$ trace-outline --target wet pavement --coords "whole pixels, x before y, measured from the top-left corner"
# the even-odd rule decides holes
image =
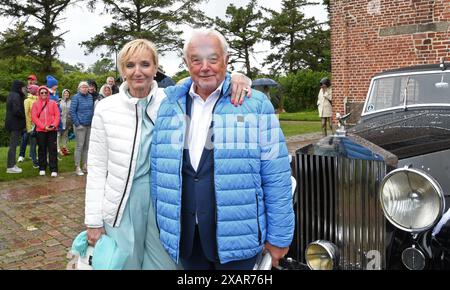
[[[286,141],[289,153],[292,155],[295,155],[295,151],[298,149],[307,145],[315,142],[322,138],[322,133],[320,132],[316,132],[312,133],[304,134],[301,135],[293,136],[286,138]]]
[[[0,269],[66,269],[69,260],[68,253],[74,237],[83,229],[84,209],[84,195],[85,177],[79,177],[71,173],[65,173],[56,178],[40,177],[0,183]]]
[[[77,176],[73,173],[64,173],[56,178],[40,177],[0,183],[0,269],[66,269],[72,257],[69,252],[74,237],[84,229],[84,190],[86,178]],[[288,148],[292,155],[298,148],[321,138],[321,133],[312,133],[303,135],[294,136],[287,139]]]

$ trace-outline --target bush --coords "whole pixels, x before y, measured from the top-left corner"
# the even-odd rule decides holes
[[[0,147],[7,146],[9,145],[9,134],[6,130],[5,128],[6,108],[6,103],[0,103]]]
[[[317,72],[309,70],[299,71],[295,73],[288,74],[287,76],[278,78],[278,82],[282,85],[282,96],[284,109],[288,112],[295,112],[316,109],[317,98],[320,88],[320,80],[324,77],[329,77],[329,72]]]
[[[31,57],[18,57],[14,59],[10,58],[0,59],[0,102],[6,102],[6,98],[11,88],[12,84],[14,80],[22,80],[26,85],[26,80],[28,75],[35,72],[34,68],[39,67],[39,63]]]

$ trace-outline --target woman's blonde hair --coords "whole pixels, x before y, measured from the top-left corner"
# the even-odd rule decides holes
[[[99,94],[102,94],[100,95],[105,96],[105,92],[104,92],[107,87],[110,91],[112,96],[112,94],[113,94],[111,86],[107,84],[104,84],[101,88],[99,92]]]
[[[153,42],[145,39],[136,39],[126,43],[119,53],[118,56],[118,68],[120,73],[122,77],[125,77],[123,73],[125,69],[126,63],[130,58],[131,56],[144,51],[150,51],[156,68],[158,68],[158,55],[156,47]]]

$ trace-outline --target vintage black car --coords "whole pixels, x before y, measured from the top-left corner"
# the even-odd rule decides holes
[[[297,220],[295,236],[288,259],[283,265],[289,269],[295,263],[317,269],[450,269],[450,226],[448,209],[450,199],[450,66],[442,61],[441,64],[416,66],[383,72],[372,79],[360,121],[357,125],[345,131],[342,125],[334,135],[323,138],[318,142],[296,150],[295,169],[298,186],[295,198],[295,207]]]

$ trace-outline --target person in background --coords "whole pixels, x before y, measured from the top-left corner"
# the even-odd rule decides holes
[[[70,92],[67,88],[62,91],[62,97],[59,106],[61,110],[61,119],[62,129],[58,133],[59,151],[58,151],[61,155],[65,156],[71,154],[67,146],[68,142],[68,136],[69,130],[72,126],[72,123],[70,115],[70,109],[71,103],[70,96]]]
[[[93,97],[88,93],[89,87],[87,81],[81,81],[78,86],[78,93],[71,99],[70,112],[71,119],[75,127],[76,148],[75,153],[75,172],[79,177],[87,173],[87,162],[92,119],[93,118],[94,106]],[[82,160],[84,165],[80,167]]]
[[[107,84],[111,87],[112,91],[112,94],[116,94],[119,93],[119,87],[115,84],[115,80],[114,77],[110,76],[108,78],[107,76],[106,84]]]
[[[36,75],[32,74],[28,76],[27,79],[27,88],[28,88],[32,85],[37,85],[38,80],[37,79]]]
[[[32,120],[36,127],[38,148],[39,172],[39,176],[45,176],[47,167],[48,164],[51,172],[51,177],[57,177],[58,173],[57,144],[57,125],[60,121],[60,113],[58,105],[56,102],[50,99],[50,92],[46,86],[41,86],[38,90],[38,100],[32,105]],[[49,161],[47,165],[47,156]]]
[[[88,87],[89,85],[88,91],[89,93],[93,98],[94,105],[97,100],[98,100],[99,96],[97,82],[96,84],[95,80],[88,80]]]
[[[8,152],[7,161],[7,168],[6,173],[21,173],[23,170],[16,165],[16,150],[23,132],[26,127],[26,121],[24,105],[24,101],[26,90],[27,90],[25,84],[19,80],[13,81],[11,90],[7,97],[6,108],[5,128],[10,134],[9,148]]]
[[[36,136],[36,132],[34,129],[34,124],[32,121],[31,112],[32,106],[37,99],[38,90],[39,86],[35,85],[31,85],[28,87],[29,93],[27,97],[24,102],[24,107],[26,119],[26,132],[23,134],[22,139],[18,161],[19,162],[23,162],[25,157],[27,144],[29,139],[30,149],[29,154],[33,164],[34,169],[39,167],[36,154],[36,143],[37,145]]]
[[[110,85],[106,84],[104,84],[100,89],[99,95],[97,101],[95,101],[94,108],[97,104],[97,103],[103,99],[112,95],[112,90]]]
[[[46,85],[49,91],[50,95],[50,99],[56,102],[57,103],[59,103],[59,95],[57,90],[58,86],[58,82],[56,78],[51,75],[47,75],[46,78]]]
[[[56,78],[51,75],[47,75],[46,77],[47,87],[49,89],[50,95],[50,99],[54,101],[58,104],[58,108],[59,106],[60,99],[59,94],[57,89],[58,87],[58,82]],[[57,130],[58,132],[62,130],[62,123],[60,122],[57,126]],[[60,150],[59,145],[59,135],[57,135],[57,152],[61,151]],[[60,116],[61,114],[61,108],[59,108],[60,110]]]
[[[330,129],[331,133],[333,132],[332,127],[331,119],[332,115],[332,92],[331,83],[328,78],[324,78],[320,80],[321,89],[318,96],[317,106],[318,106],[319,117],[321,118],[322,132],[323,136],[327,136],[327,122]]]

